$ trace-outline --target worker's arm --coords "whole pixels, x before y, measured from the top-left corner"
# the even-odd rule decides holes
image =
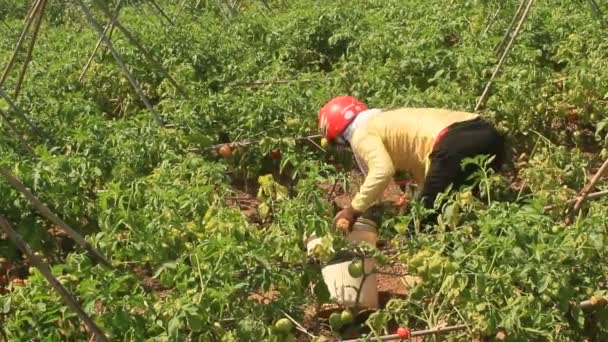
[[[382,141],[378,136],[370,135],[358,139],[354,139],[352,147],[354,152],[358,154],[367,166],[368,172],[363,184],[354,198],[351,203],[352,208],[357,211],[362,213],[374,204],[375,201],[379,199],[395,174],[395,169],[391,158]]]

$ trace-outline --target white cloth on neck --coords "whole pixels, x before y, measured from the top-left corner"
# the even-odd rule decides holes
[[[353,121],[347,128],[342,135],[343,138],[350,143],[351,139],[357,127],[361,125],[371,118],[381,113],[383,111],[380,109],[368,109],[358,114]],[[361,171],[364,175],[367,175],[367,166],[361,159],[355,151],[353,151],[354,156]]]

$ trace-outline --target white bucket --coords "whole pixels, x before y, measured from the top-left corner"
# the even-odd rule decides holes
[[[341,304],[350,307],[355,306],[357,299],[357,291],[361,284],[362,276],[358,278],[351,277],[347,269],[352,261],[346,261],[327,265],[322,268],[322,275],[332,298]],[[352,232],[347,235],[346,239],[353,242],[365,241],[375,248],[377,240],[377,234],[374,222],[360,217],[353,226]],[[363,282],[359,300],[359,306],[374,309],[378,307],[378,298],[376,273],[368,274]],[[373,271],[375,267],[375,261],[371,258],[364,259],[364,272],[367,274]],[[311,236],[307,242],[307,248],[309,252],[318,244],[321,243],[321,239],[315,236]]]

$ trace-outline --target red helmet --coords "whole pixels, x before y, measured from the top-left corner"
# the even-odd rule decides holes
[[[355,98],[350,96],[339,96],[332,99],[323,106],[319,112],[318,121],[319,129],[325,136],[330,141],[342,134],[347,127],[359,113],[367,109],[367,106]]]

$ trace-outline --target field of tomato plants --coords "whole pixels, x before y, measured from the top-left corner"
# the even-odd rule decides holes
[[[83,341],[91,336],[90,328],[53,288],[37,266],[41,260],[110,341],[326,341],[391,334],[409,335],[421,330],[464,325],[462,329],[424,340],[599,341],[608,339],[608,234],[607,199],[594,195],[574,211],[572,202],[608,157],[608,5],[603,1],[553,0],[535,2],[479,113],[497,125],[509,140],[511,162],[500,174],[478,173],[479,199],[468,188],[446,195],[437,203],[443,210],[431,232],[417,224],[424,210],[414,200],[407,203],[390,193],[368,215],[378,223],[382,243],[377,250],[349,245],[331,224],[335,212],[356,189],[360,180],[349,152],[321,144],[316,128],[318,108],[334,95],[349,94],[360,98],[372,107],[425,106],[473,111],[500,58],[500,46],[521,3],[512,0],[168,1],[106,1],[109,11],[120,8],[118,18],[127,31],[111,28],[111,43],[120,60],[102,43],[83,72],[99,38],[88,14],[103,28],[109,19],[99,1],[34,1],[0,0],[0,73],[10,62],[29,12],[42,14],[35,44],[30,30],[16,54],[14,66],[2,78],[0,105],[0,213],[36,254],[29,256],[18,249],[7,230],[0,231],[0,336],[7,341]],[[321,274],[321,265],[344,256],[373,256],[379,265],[377,271],[406,291],[387,290],[376,312],[333,306]],[[14,175],[62,221],[50,220],[5,175]],[[67,224],[110,261],[103,266],[61,228]],[[309,256],[302,241],[312,233],[323,238],[324,244]],[[608,186],[601,178],[585,192],[603,192]],[[142,92],[138,94],[122,67],[126,65]]]

